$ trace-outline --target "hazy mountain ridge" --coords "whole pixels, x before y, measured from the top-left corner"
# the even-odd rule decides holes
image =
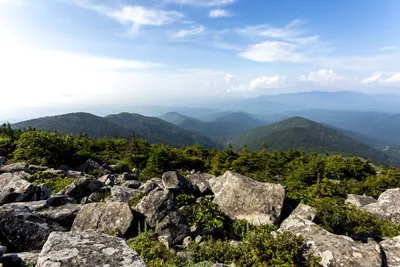
[[[20,122],[12,125],[14,129],[33,128],[38,130],[53,131],[61,133],[68,133],[76,135],[82,133],[88,134],[88,136],[97,138],[106,137],[112,137],[131,138],[134,131],[138,138],[144,138],[151,142],[168,144],[174,146],[191,145],[198,143],[208,148],[215,148],[217,144],[210,139],[197,133],[191,132],[175,125],[164,121],[158,118],[148,117],[136,114],[123,113],[101,117],[86,113],[71,113],[57,116],[46,117]]]
[[[307,152],[331,153],[335,153],[347,155],[357,155],[365,158],[369,158],[379,162],[389,164],[390,161],[384,153],[373,148],[347,136],[342,134],[335,130],[313,121],[298,117],[294,117],[289,119],[268,125],[251,129],[245,133],[234,137],[231,141],[232,145],[238,149],[245,145],[251,150],[258,150],[262,149],[264,144],[271,150],[285,150],[293,148],[301,149]]]

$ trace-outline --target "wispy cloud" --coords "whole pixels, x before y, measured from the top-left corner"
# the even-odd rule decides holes
[[[283,39],[288,38],[293,38],[301,35],[304,32],[298,28],[301,25],[305,23],[301,20],[297,19],[290,22],[286,25],[282,27],[276,27],[266,24],[250,26],[235,29],[234,31],[239,34],[244,36],[253,37],[281,38]]]
[[[304,75],[300,76],[300,81],[305,81],[312,82],[320,84],[330,84],[345,80],[345,78],[335,72],[336,71],[330,70],[322,69],[318,71],[313,71],[308,74],[309,75]]]
[[[170,36],[174,39],[183,39],[194,36],[199,35],[205,32],[205,27],[202,25],[195,25],[197,26],[193,26],[188,29],[179,30],[179,31],[171,35],[173,36]]]
[[[230,86],[227,90],[227,93],[240,92],[252,92],[261,90],[265,89],[278,88],[282,88],[288,86],[287,78],[284,76],[279,75],[276,75],[272,76],[262,76],[254,79],[249,82],[249,84],[244,84],[234,85]]]
[[[378,71],[380,72],[376,72],[371,76],[363,80],[362,79],[362,83],[367,84],[400,84],[400,72],[396,72]]]
[[[234,76],[233,75],[228,73],[228,74],[225,75],[225,79],[226,83],[230,83],[232,80]]]
[[[306,62],[311,61],[304,53],[300,52],[297,45],[286,42],[274,41],[268,41],[260,43],[249,46],[247,50],[242,52],[238,54],[239,56],[253,61],[260,62]]]
[[[143,7],[145,6],[128,5],[116,8],[106,7],[108,6],[90,4],[89,2],[81,0],[74,0],[74,3],[83,8],[91,10],[106,16],[120,23],[129,27],[129,33],[134,34],[138,32],[141,27],[146,26],[161,26],[173,23],[180,20],[184,18],[184,14],[180,12],[171,10],[166,10],[151,8]]]
[[[400,48],[396,46],[385,46],[387,47],[382,47],[377,50],[382,51],[386,51],[393,50],[397,50]]]
[[[209,12],[209,17],[212,18],[231,17],[232,15],[232,14],[229,10],[221,9],[214,9]]]
[[[204,7],[221,6],[228,5],[232,4],[236,2],[236,0],[164,0],[165,2],[172,3],[180,4],[185,5],[200,6]]]

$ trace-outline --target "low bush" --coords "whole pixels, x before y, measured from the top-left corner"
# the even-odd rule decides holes
[[[55,175],[51,173],[47,172],[39,172],[29,176],[28,181],[32,183],[33,185],[37,186],[41,184],[46,184],[48,188],[52,191],[53,195],[57,193],[72,183],[75,179],[76,178],[70,178],[63,175]]]

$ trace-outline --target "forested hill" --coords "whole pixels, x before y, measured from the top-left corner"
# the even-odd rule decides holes
[[[183,128],[200,134],[205,135],[216,141],[220,139],[223,143],[233,136],[237,134],[241,133],[249,129],[260,126],[265,124],[265,123],[255,118],[249,114],[242,112],[233,112],[226,114],[220,116],[212,121],[207,122],[203,121],[193,118],[174,112],[163,114],[160,118],[164,120],[175,124]]]
[[[294,148],[303,150],[307,152],[332,153],[337,153],[347,155],[356,155],[365,158],[371,159],[377,162],[388,164],[393,163],[384,153],[344,135],[333,129],[307,119],[298,117],[294,117],[289,119],[265,126],[255,128],[251,129],[244,133],[233,138],[231,144],[236,148],[240,148],[246,145],[251,150],[261,150],[266,144],[270,150],[285,150]]]
[[[49,131],[55,131],[59,133],[67,133],[75,135],[82,133],[94,138],[109,137],[131,138],[134,131],[138,138],[143,138],[153,143],[162,143],[177,147],[184,145],[192,145],[197,143],[207,148],[216,148],[216,143],[209,138],[197,133],[186,130],[180,127],[157,118],[143,116],[135,114],[124,113],[102,117],[87,113],[71,113],[63,115],[39,118],[18,123],[11,125],[15,129],[23,129],[34,128],[38,130]]]

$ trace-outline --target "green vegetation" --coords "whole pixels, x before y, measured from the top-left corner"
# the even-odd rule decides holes
[[[300,149],[306,152],[331,153],[358,156],[364,158],[371,159],[377,162],[389,165],[390,162],[384,153],[357,141],[321,124],[303,118],[296,117],[265,126],[251,129],[243,134],[235,137],[232,141],[233,146],[237,148],[247,145],[250,150],[261,150],[265,144],[270,150],[276,150]]]
[[[143,116],[137,114],[123,113],[101,117],[86,113],[72,113],[58,116],[46,117],[25,121],[11,125],[15,129],[24,129],[33,128],[38,130],[55,132],[76,135],[84,133],[93,138],[111,137],[130,138],[133,131],[138,138],[143,138],[152,143],[167,144],[176,147],[184,145],[190,145],[198,143],[207,148],[216,148],[216,142],[205,136],[187,130],[157,118]]]
[[[76,179],[72,178],[69,178],[62,175],[55,175],[51,173],[47,172],[38,172],[34,174],[30,176],[29,175],[28,181],[32,183],[33,185],[37,186],[41,184],[46,184],[49,189],[50,190],[51,190],[53,194],[56,194],[63,189],[73,182]]]

